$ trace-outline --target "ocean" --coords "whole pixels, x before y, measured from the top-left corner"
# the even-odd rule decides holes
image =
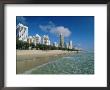
[[[26,73],[31,74],[94,74],[94,53],[85,52],[82,52],[78,53],[71,55],[63,57],[52,58],[50,59],[55,59],[50,62],[36,67],[26,72]]]

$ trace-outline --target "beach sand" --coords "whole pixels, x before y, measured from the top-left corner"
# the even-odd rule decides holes
[[[45,51],[39,50],[17,50],[16,53],[17,58],[16,56],[17,60],[16,61],[16,72],[17,74],[21,74],[26,71],[37,66],[47,63],[53,60],[55,59],[53,58],[59,58],[63,56],[67,56],[72,54],[72,55],[77,52],[73,51],[71,51],[67,52],[69,51],[57,50],[49,50]]]

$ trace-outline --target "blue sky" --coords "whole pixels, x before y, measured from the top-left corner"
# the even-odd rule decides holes
[[[28,26],[29,30],[29,34],[30,36],[34,36],[35,34],[39,34],[40,36],[47,35],[48,35],[52,43],[53,42],[59,42],[59,39],[58,34],[62,32],[65,37],[65,42],[69,42],[67,41],[72,40],[75,47],[79,47],[85,50],[94,51],[94,16],[17,16],[16,19],[16,26],[19,23],[21,23],[27,26]]]

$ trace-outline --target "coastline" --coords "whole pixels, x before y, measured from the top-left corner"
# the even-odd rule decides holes
[[[30,69],[35,67],[49,62],[53,60],[55,59],[53,58],[59,58],[65,56],[72,55],[78,52],[76,51],[70,51],[56,50],[48,50],[44,51],[40,50],[17,50],[16,53],[16,57],[17,55],[16,60],[16,73],[19,74],[20,74]]]

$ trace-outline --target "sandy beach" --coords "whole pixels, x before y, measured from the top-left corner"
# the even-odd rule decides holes
[[[49,61],[54,60],[54,58],[59,58],[63,56],[65,56],[72,55],[77,52],[73,51],[69,51],[55,50],[49,50],[45,51],[39,50],[17,50],[16,53],[17,57],[15,58],[17,58],[16,65],[17,66],[16,71],[17,74],[20,74],[28,70],[37,66],[39,66],[46,63],[51,62]],[[53,59],[50,59],[51,58]]]

